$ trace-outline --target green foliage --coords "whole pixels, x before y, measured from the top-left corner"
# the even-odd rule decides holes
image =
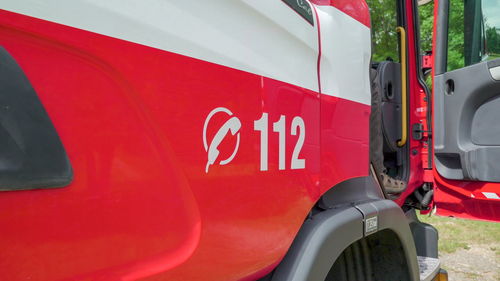
[[[497,54],[497,56],[500,56],[500,32],[497,28],[493,27],[491,27],[487,25],[486,28],[487,48],[489,53],[492,54]]]
[[[500,223],[495,223],[452,218],[435,216],[429,217],[427,216],[419,215],[419,219],[423,222],[431,224],[439,230],[439,252],[452,253],[459,249],[468,249],[476,245],[488,245],[492,251],[495,251],[497,256],[500,257],[500,251],[496,248],[500,247]]]
[[[433,38],[434,16],[434,2],[431,2],[425,5],[420,6],[418,11],[419,13],[420,35],[420,53],[423,54],[428,51],[432,51]],[[425,81],[427,88],[432,89],[432,78],[430,74]]]
[[[371,11],[372,27],[372,39],[374,48],[373,57],[373,61],[382,61],[390,57],[395,60],[399,59],[398,42],[398,36],[396,32],[397,20],[395,0],[367,0]],[[464,0],[452,0],[450,4],[448,46],[448,71],[465,67],[464,48]],[[433,38],[434,14],[434,1],[419,7],[420,39],[421,53],[432,50]],[[485,32],[489,59],[500,58],[500,27],[493,27],[488,25],[488,20],[486,19]]]
[[[430,2],[430,3],[419,7],[420,34],[420,39],[421,53],[432,50],[433,33],[434,15],[434,2]]]
[[[459,68],[464,66],[464,2],[460,0],[450,1],[449,35],[448,42],[448,69],[450,70]],[[430,3],[419,7],[420,31],[420,38],[421,52],[429,51],[432,50],[434,15],[434,2],[430,2]]]
[[[449,27],[448,40],[448,71],[464,67],[464,61],[465,63],[464,54],[464,1],[450,1]]]
[[[398,36],[396,31],[397,23],[397,8],[395,0],[366,0],[370,8],[372,28],[372,38],[373,48],[372,57],[373,61],[383,61],[389,58],[395,61],[399,61]]]

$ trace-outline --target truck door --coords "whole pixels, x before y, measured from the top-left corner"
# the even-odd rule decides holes
[[[434,73],[433,110],[433,124],[435,200],[438,214],[485,220],[500,221],[500,2],[496,0],[440,0],[435,2]]]

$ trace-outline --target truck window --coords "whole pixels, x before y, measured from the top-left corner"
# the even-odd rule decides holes
[[[389,60],[399,61],[399,51],[398,47],[399,43],[398,34],[395,29],[398,25],[397,10],[397,4],[395,0],[367,0],[367,4],[369,5],[371,18],[373,50],[372,53],[372,60],[377,62]]]
[[[434,15],[434,1],[425,0],[427,1],[421,0],[423,1],[419,1],[418,11],[419,15],[419,27],[420,35],[419,39],[420,47],[420,53],[423,54],[427,52],[432,52],[433,35]]]
[[[449,26],[448,35],[448,50],[447,67],[448,71],[457,69],[478,63],[478,62],[500,58],[500,3],[496,0],[456,0],[450,2]]]

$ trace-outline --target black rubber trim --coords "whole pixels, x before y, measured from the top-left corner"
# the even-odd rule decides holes
[[[48,115],[28,79],[21,68],[14,59],[4,48],[0,47],[0,186],[0,190],[4,191],[62,187],[67,185],[72,181],[73,175],[71,165],[57,133]]]
[[[352,204],[356,202],[360,202],[370,200],[376,200],[385,198],[381,188],[372,176],[365,177],[352,178],[338,184],[323,195],[318,202],[318,206],[323,209],[330,209],[345,204]]]
[[[365,236],[385,229],[389,229],[395,232],[402,243],[410,272],[411,280],[419,280],[419,272],[415,246],[408,220],[399,206],[392,201],[383,199],[378,186],[367,177],[352,179],[344,182],[331,189],[329,196],[318,203],[319,207],[327,209],[312,216],[305,221],[284,259],[271,275],[262,280],[288,281],[324,280],[336,260],[347,247]],[[364,219],[378,216],[378,228],[376,232],[365,233]]]
[[[306,221],[286,256],[274,273],[272,280],[277,281],[285,280],[290,281],[324,280],[334,262],[347,246],[363,237],[363,218],[361,213],[354,207],[345,207],[340,209],[334,209],[323,212],[313,217],[313,219]]]
[[[417,255],[425,257],[438,258],[438,240],[439,236],[436,228],[429,224],[421,222],[417,217],[415,209],[412,209],[405,213],[407,217],[410,221],[410,228],[412,232],[414,238]]]

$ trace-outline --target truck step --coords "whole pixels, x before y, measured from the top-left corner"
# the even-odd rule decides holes
[[[418,261],[420,273],[420,280],[423,281],[431,281],[438,272],[440,268],[440,260],[437,258],[418,256]]]

